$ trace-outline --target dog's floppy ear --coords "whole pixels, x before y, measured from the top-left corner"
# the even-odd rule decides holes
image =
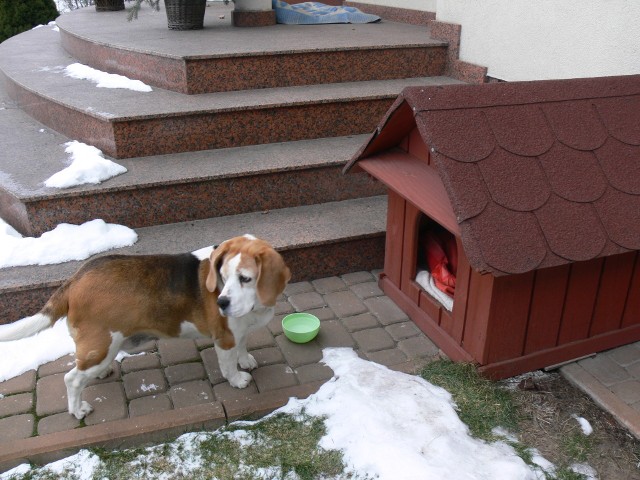
[[[282,293],[291,277],[291,273],[280,254],[271,248],[265,248],[256,257],[256,262],[258,266],[257,293],[261,303],[266,306],[271,306],[275,305],[277,297]]]
[[[213,293],[219,286],[222,290],[222,280],[219,275],[220,265],[226,252],[229,250],[229,242],[223,242],[222,244],[214,248],[210,255],[210,268],[205,283],[207,290]]]

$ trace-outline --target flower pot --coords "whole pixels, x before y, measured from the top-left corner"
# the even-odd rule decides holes
[[[164,0],[169,30],[183,30],[202,29],[205,14],[206,4],[206,0]]]
[[[267,11],[272,10],[272,0],[234,0],[234,11]]]
[[[124,0],[95,0],[95,7],[96,11],[117,11],[125,9]]]
[[[240,27],[252,27],[276,25],[276,16],[272,6],[272,0],[234,0],[234,9],[232,12],[232,25]]]

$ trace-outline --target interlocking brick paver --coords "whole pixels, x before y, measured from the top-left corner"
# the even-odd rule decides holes
[[[258,393],[256,384],[252,381],[246,388],[240,389],[232,387],[228,382],[219,383],[213,387],[216,400],[217,400],[223,403],[235,400],[248,398]]]
[[[68,407],[66,387],[64,383],[64,373],[55,374],[47,376],[38,380],[36,386],[36,415],[43,416],[66,411]]]
[[[326,294],[338,291],[344,290],[348,287],[343,280],[336,276],[314,280],[311,282],[314,288],[318,293],[322,294]]]
[[[9,395],[17,393],[21,393],[31,391],[35,388],[36,382],[36,370],[30,370],[16,377],[12,378],[0,383],[0,395]]]
[[[366,353],[366,358],[371,361],[378,363],[385,366],[390,367],[401,364],[407,361],[408,359],[407,355],[399,349],[395,348],[394,349],[384,350]]]
[[[379,321],[375,316],[370,313],[362,313],[364,314],[356,315],[351,317],[341,318],[342,323],[348,331],[352,333],[356,331],[375,327],[380,325]]]
[[[220,370],[219,364],[215,348],[210,348],[204,350],[200,353],[207,376],[211,384],[214,385],[225,381]]]
[[[388,325],[407,320],[407,316],[389,297],[383,296],[381,297],[375,297],[366,299],[363,301],[365,305],[380,321],[384,325]]]
[[[113,382],[111,383],[99,384],[85,388],[82,394],[82,399],[90,403],[95,410],[84,418],[85,425],[92,425],[127,418],[127,405],[121,382]]]
[[[168,339],[163,339],[158,341],[158,351],[160,355],[161,364],[164,366],[174,365],[180,363],[184,363],[199,360],[200,357],[198,349],[195,344],[194,340],[179,338],[172,338]]]
[[[410,321],[395,324],[385,327],[385,330],[397,341],[416,336],[421,334],[421,332],[415,324]]]
[[[172,402],[167,394],[161,394],[157,395],[153,395],[139,398],[132,400],[129,404],[129,416],[134,417],[151,414],[151,413],[162,412],[170,410],[173,408]]]
[[[640,361],[640,342],[636,342],[631,344],[620,347],[607,352],[606,353],[611,359],[620,365],[624,367]]]
[[[294,307],[296,311],[303,312],[313,309],[320,308],[326,306],[326,303],[322,295],[314,291],[310,292],[293,295],[288,299],[292,306]]]
[[[38,422],[37,427],[37,435],[44,435],[57,432],[75,429],[80,425],[80,420],[77,419],[72,415],[67,412],[64,412],[41,418]]]
[[[166,381],[162,370],[158,369],[151,369],[132,372],[123,376],[123,384],[126,395],[129,400],[143,396],[152,395],[165,392],[167,389]]]
[[[352,285],[371,281],[375,281],[376,279],[370,272],[364,271],[354,272],[342,275],[341,276],[342,280],[348,285]]]
[[[356,294],[359,298],[364,299],[383,295],[383,293],[376,282],[367,282],[350,286],[350,290]]]
[[[327,294],[324,297],[327,304],[339,318],[353,316],[358,314],[365,313],[367,309],[360,299],[350,290],[346,290]]]
[[[606,386],[610,386],[617,383],[627,380],[631,378],[630,374],[623,368],[606,355],[599,354],[594,357],[588,358],[580,361],[579,364],[592,375],[595,377]]]
[[[277,302],[275,306],[274,313],[276,315],[282,315],[294,312],[294,308],[293,307],[288,301],[284,300],[284,301]]]
[[[247,349],[251,350],[274,346],[275,345],[275,341],[271,333],[268,328],[260,328],[248,334],[247,343]]]
[[[630,376],[637,380],[640,380],[640,362],[636,362],[625,367],[625,370],[628,372]]]
[[[288,365],[282,364],[278,364],[258,368],[253,371],[252,375],[259,391],[264,392],[292,386],[297,385],[298,381],[294,372]]]
[[[147,354],[133,356],[124,358],[121,363],[121,373],[124,374],[139,370],[151,369],[160,367],[160,359],[157,353],[145,353]]]
[[[188,382],[194,380],[201,380],[206,378],[206,372],[202,362],[193,362],[191,363],[186,363],[167,367],[164,371],[168,381],[171,386],[181,383]]]
[[[320,308],[308,310],[305,312],[316,316],[320,321],[326,320],[335,319],[336,315],[331,308],[326,306]]]
[[[323,380],[327,380],[333,377],[333,370],[324,364],[316,363],[315,364],[303,365],[293,370],[301,384],[309,383]]]
[[[636,380],[629,380],[614,384],[610,387],[611,391],[624,402],[630,405],[637,402],[640,402],[640,382]]]
[[[197,380],[189,382],[182,383],[171,388],[169,394],[173,404],[176,409],[199,404],[208,403],[215,401],[215,398],[213,390],[208,380]]]
[[[399,341],[398,346],[409,358],[423,358],[432,357],[438,355],[439,349],[430,339],[422,335],[420,336],[414,337]]]
[[[252,350],[251,353],[253,355],[259,366],[264,366],[272,364],[281,363],[285,361],[282,353],[279,348],[275,347],[270,347],[257,350]]]
[[[65,373],[71,370],[75,365],[75,354],[68,354],[70,355],[65,355],[51,362],[46,363],[42,365],[38,368],[38,377],[41,378],[45,376],[51,375],[59,373]]]
[[[322,349],[316,338],[315,340],[305,344],[297,344],[290,341],[283,335],[276,337],[276,341],[284,356],[287,362],[291,367],[295,368],[299,366],[312,363],[316,363],[322,359]]]
[[[381,327],[375,328],[363,330],[353,333],[353,337],[362,352],[371,352],[381,350],[386,350],[395,347],[395,342],[391,336]]]
[[[285,315],[275,315],[274,317],[267,325],[268,330],[270,331],[273,336],[275,336],[279,335],[283,333],[282,324],[282,319],[283,319]]]
[[[355,346],[355,341],[339,320],[329,320],[321,322],[320,330],[317,337],[317,341],[321,348],[334,347],[342,347],[351,348]]]
[[[10,416],[0,420],[0,442],[4,442],[21,439],[28,438],[32,436],[34,432],[34,423],[35,421],[33,415],[29,414],[23,414],[21,415]]]
[[[295,295],[311,292],[314,290],[312,284],[307,281],[302,281],[304,282],[289,283],[286,287],[284,292],[285,296],[289,297]]]
[[[0,417],[4,417],[12,415],[20,414],[29,412],[33,407],[33,396],[32,392],[26,392],[0,398]]]

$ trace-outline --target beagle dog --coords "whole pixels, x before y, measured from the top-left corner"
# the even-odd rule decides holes
[[[54,293],[39,313],[0,328],[0,341],[14,340],[32,335],[52,325],[59,319],[66,316],[70,333],[76,345],[76,366],[65,375],[69,412],[80,420],[92,411],[91,404],[81,400],[81,392],[91,379],[107,377],[111,372],[111,364],[126,340],[142,334],[157,337],[213,337],[222,375],[233,387],[244,388],[251,382],[251,374],[238,369],[252,370],[258,365],[246,347],[247,334],[252,330],[265,325],[273,318],[276,299],[283,291],[291,275],[281,256],[266,242],[249,235],[228,239],[213,250],[209,258],[200,261],[194,254],[162,255],[107,255],[90,260]]]

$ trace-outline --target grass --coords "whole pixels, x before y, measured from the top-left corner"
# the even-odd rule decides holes
[[[459,418],[468,426],[472,436],[490,442],[500,439],[492,432],[497,426],[514,433],[519,433],[520,422],[523,416],[512,393],[498,384],[480,376],[473,365],[445,360],[441,360],[428,364],[419,374],[430,383],[443,387],[450,392],[457,406]],[[563,461],[553,474],[544,473],[549,480],[583,480],[584,476],[569,469],[570,464],[587,462],[594,449],[594,437],[585,435],[577,428],[564,438],[559,454]],[[507,440],[507,442],[528,465],[535,467],[533,459],[534,452],[530,446],[517,442]]]
[[[93,474],[94,479],[127,480],[134,478],[157,478],[161,476],[173,479],[214,479],[254,480],[295,478],[302,480],[323,479],[350,479],[363,478],[346,472],[341,453],[336,450],[325,450],[318,445],[325,432],[324,419],[303,415],[296,417],[278,413],[256,422],[236,422],[214,432],[203,432],[184,439],[147,448],[116,450],[93,448],[86,454],[99,463]],[[34,469],[19,478],[22,480],[76,479],[82,477],[74,465],[70,465],[62,472],[53,472],[47,469]]]
[[[502,427],[510,431],[516,431],[519,419],[516,407],[509,392],[499,387],[494,383],[480,376],[473,365],[464,363],[457,363],[447,360],[440,360],[429,364],[421,371],[421,376],[429,382],[442,387],[449,391],[452,395],[457,406],[459,418],[469,426],[470,431],[473,436],[491,442],[497,438],[491,431],[496,427]]]

